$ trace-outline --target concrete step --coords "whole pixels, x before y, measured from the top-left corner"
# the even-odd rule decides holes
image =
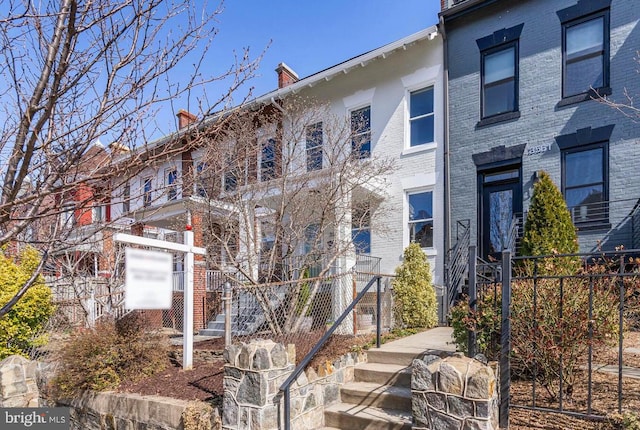
[[[431,350],[418,352],[410,351],[394,351],[372,348],[367,351],[368,363],[393,364],[407,366],[411,366],[414,359],[422,358],[424,355],[428,355],[430,354],[439,356],[448,355],[451,353],[449,352],[438,350]]]
[[[410,388],[400,387],[367,382],[353,382],[343,386],[341,390],[341,399],[343,403],[348,403],[353,405],[372,406],[378,408],[385,409],[411,411],[411,392]]]
[[[356,405],[343,403],[339,403],[330,406],[325,409],[325,425],[331,427],[340,429],[357,430],[411,430],[412,416],[410,411],[387,410],[361,405]]]
[[[211,329],[207,328],[208,329],[201,329],[198,331],[198,335],[203,336],[224,337],[224,330]]]
[[[354,368],[354,377],[355,381],[376,383],[380,385],[389,385],[405,387],[410,387],[411,379],[411,368],[400,364],[361,363]]]

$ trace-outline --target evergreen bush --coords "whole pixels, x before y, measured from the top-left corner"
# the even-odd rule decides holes
[[[0,321],[0,360],[14,354],[28,356],[30,350],[45,343],[46,339],[43,330],[54,310],[51,291],[45,284],[42,276],[38,276],[35,282],[25,294]],[[28,280],[33,274],[40,262],[40,255],[36,249],[28,247],[15,259],[6,255],[6,251],[0,252],[0,306],[6,304]]]
[[[393,291],[396,308],[397,319],[404,328],[427,328],[434,327],[437,323],[437,303],[435,291],[432,282],[431,268],[427,259],[419,244],[413,242],[404,250],[404,261],[396,270],[396,277],[393,282]]]
[[[525,223],[521,251],[521,255],[535,256],[555,254],[563,254],[576,253],[578,249],[578,242],[576,230],[562,194],[546,172],[541,172],[538,182],[534,184],[532,197]]]

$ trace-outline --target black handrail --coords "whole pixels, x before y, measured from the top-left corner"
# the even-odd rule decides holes
[[[375,275],[367,284],[335,322],[306,356],[302,360],[289,377],[284,382],[280,387],[279,391],[283,392],[284,402],[284,430],[290,430],[290,387],[300,374],[304,370],[315,355],[322,347],[338,327],[354,308],[375,282],[377,286],[377,296],[376,305],[377,309],[376,322],[376,347],[380,349],[381,321],[381,300],[380,296],[381,290],[381,275]]]

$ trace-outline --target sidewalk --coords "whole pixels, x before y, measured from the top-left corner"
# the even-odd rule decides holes
[[[418,354],[434,351],[456,352],[452,337],[453,328],[449,327],[436,327],[413,335],[385,343],[379,349],[383,351],[408,352]]]

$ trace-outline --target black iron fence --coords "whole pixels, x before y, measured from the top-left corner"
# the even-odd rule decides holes
[[[640,345],[634,345],[640,338],[640,251],[630,250],[592,254],[553,255],[534,257],[514,257],[510,251],[503,252],[501,262],[487,263],[477,258],[473,246],[470,251],[469,316],[466,321],[468,328],[468,352],[472,357],[477,351],[500,361],[501,425],[507,423],[509,407],[567,414],[581,418],[602,419],[610,413],[636,409],[640,401]]]

